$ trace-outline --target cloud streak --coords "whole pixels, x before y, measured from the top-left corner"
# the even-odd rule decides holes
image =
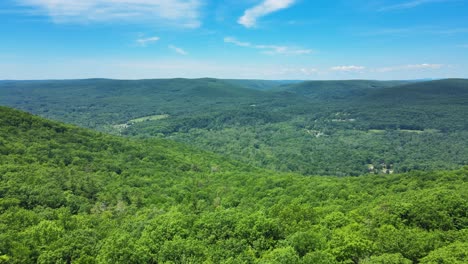
[[[264,0],[262,3],[246,10],[243,15],[238,19],[238,23],[242,25],[247,28],[251,28],[255,27],[259,18],[280,10],[285,9],[291,6],[295,3],[295,0]]]
[[[391,5],[385,6],[379,9],[380,12],[391,11],[398,10],[415,8],[422,5],[432,3],[448,2],[452,0],[414,0],[412,1],[407,1],[402,3]]]
[[[140,38],[135,41],[139,44],[137,45],[139,45],[143,47],[146,47],[148,44],[156,42],[160,40],[160,38],[155,36],[156,37]]]
[[[188,52],[187,52],[183,49],[173,45],[169,45],[168,48],[181,55],[188,55]]]
[[[346,66],[335,66],[330,68],[330,70],[335,71],[348,72],[352,72],[361,71],[365,69],[365,67],[364,66],[348,65]]]
[[[443,68],[445,66],[442,64],[430,64],[424,63],[422,64],[412,64],[399,66],[387,67],[379,68],[375,70],[378,72],[389,72],[398,71],[417,70],[434,70]]]
[[[156,23],[160,24],[165,23],[176,26],[194,28],[201,26],[199,10],[201,6],[201,0],[75,0],[15,0],[19,5],[31,8],[34,14],[45,15],[51,17],[52,21],[56,23],[90,23],[107,22]]]
[[[229,43],[242,47],[251,47],[252,45],[251,43],[247,42],[242,42],[236,39],[237,38],[229,37],[225,37],[224,40],[225,43]]]
[[[261,45],[253,44],[249,42],[246,42],[240,41],[233,37],[225,37],[224,40],[225,43],[229,43],[237,46],[242,47],[250,48],[260,50],[262,54],[271,55],[280,55],[278,54],[287,55],[302,55],[311,54],[313,51],[310,49],[305,49],[293,47],[276,45]]]

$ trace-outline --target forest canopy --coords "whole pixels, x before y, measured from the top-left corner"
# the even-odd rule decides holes
[[[130,139],[113,136],[47,120],[5,107],[0,107],[0,263],[467,263],[468,167],[450,171],[411,172],[403,174],[345,177],[305,176],[256,168],[213,154],[163,139]]]

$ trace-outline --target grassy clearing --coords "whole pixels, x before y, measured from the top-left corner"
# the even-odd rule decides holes
[[[367,131],[370,133],[379,134],[384,133],[387,131],[385,130],[371,129]]]
[[[165,114],[161,115],[155,115],[142,117],[130,120],[127,122],[130,124],[134,123],[138,123],[148,121],[155,121],[165,119],[169,117],[169,115]]]

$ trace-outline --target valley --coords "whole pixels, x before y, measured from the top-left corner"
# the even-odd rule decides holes
[[[49,118],[113,134],[141,138],[157,137],[174,140],[223,155],[252,165],[275,170],[312,175],[356,176],[368,173],[368,164],[378,167],[382,163],[393,164],[395,173],[414,170],[455,169],[467,164],[468,150],[468,123],[464,115],[468,110],[468,81],[461,79],[452,79],[423,82],[385,81],[332,81],[280,82],[252,80],[225,80],[205,78],[195,80],[175,79],[124,81],[100,79],[57,81],[7,82],[0,85],[0,103]]]

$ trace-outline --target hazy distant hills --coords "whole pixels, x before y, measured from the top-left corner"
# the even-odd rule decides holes
[[[289,84],[294,84],[303,82],[304,81],[294,80],[254,80],[230,79],[226,79],[225,82],[230,83],[247,88],[251,89],[264,91],[269,90],[282,90],[287,88]]]
[[[468,103],[468,80],[464,79],[446,79],[444,80],[440,80],[424,82],[410,83],[386,89],[375,90],[369,93],[368,100],[376,99],[380,99],[384,101],[399,103],[413,103],[417,101],[434,101],[443,102],[445,99],[452,103],[457,103],[457,98],[459,99],[459,103],[463,104]]]
[[[385,173],[402,172],[415,169],[451,169],[465,164],[468,159],[468,80],[454,79],[421,82],[352,80],[348,81],[305,81],[222,80],[209,78],[195,79],[118,80],[99,79],[50,81],[7,81],[0,83],[0,104],[20,109],[52,119],[119,135],[142,137],[161,137],[183,142],[258,166],[276,170],[300,172],[304,174],[357,175],[365,173]]]
[[[315,99],[348,99],[355,96],[362,96],[367,94],[370,90],[384,88],[393,87],[404,84],[409,83],[409,81],[381,81],[359,80],[349,80],[345,81],[306,81],[286,86],[282,86],[283,90],[291,92],[300,95]]]
[[[93,127],[114,122],[124,122],[130,119],[153,114],[162,114],[169,113],[173,115],[193,111],[195,107],[199,111],[207,110],[219,104],[227,105],[236,104],[240,101],[255,102],[255,98],[261,98],[263,94],[261,92],[214,79],[199,79],[193,80],[181,79],[141,80],[136,81],[97,79],[82,80],[10,82],[0,84],[0,104],[7,105],[47,117],[67,122]]]

